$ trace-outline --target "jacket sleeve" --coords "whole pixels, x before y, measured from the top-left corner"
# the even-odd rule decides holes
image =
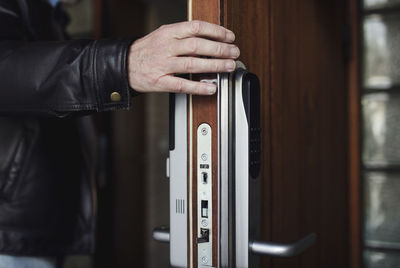
[[[23,31],[17,15],[12,9],[2,8],[0,0],[0,116],[19,114],[37,116],[47,116],[64,117],[72,114],[89,113],[97,111],[107,111],[119,109],[126,109],[130,107],[130,90],[128,82],[126,60],[131,40],[80,40],[60,42],[28,42],[19,38],[19,32]]]

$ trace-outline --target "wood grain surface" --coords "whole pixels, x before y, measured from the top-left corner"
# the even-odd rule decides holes
[[[347,94],[347,60],[344,48],[346,19],[346,1],[342,0],[317,1],[313,0],[270,0],[270,7],[270,83],[271,127],[269,133],[271,141],[271,162],[269,174],[272,190],[268,202],[271,202],[271,210],[264,219],[271,222],[271,241],[291,242],[310,232],[316,232],[318,237],[315,245],[299,257],[290,259],[273,259],[271,263],[272,267],[333,268],[348,266],[348,183],[347,160],[348,150],[347,137],[348,133]]]
[[[219,214],[218,207],[218,127],[217,94],[210,96],[192,96],[192,125],[188,124],[189,127],[192,127],[192,138],[193,142],[192,147],[193,164],[192,175],[193,180],[192,185],[192,189],[187,190],[192,191],[193,231],[193,240],[196,241],[198,236],[197,231],[197,144],[197,127],[203,123],[206,123],[210,125],[212,129],[212,170],[213,184],[212,201],[213,237],[212,235],[213,255],[212,266],[218,266],[218,216]],[[191,0],[192,4],[192,20],[201,20],[217,24],[220,24],[220,0],[210,0],[206,1],[202,0]],[[193,254],[193,260],[191,260],[193,267],[197,267],[197,243],[194,242],[192,246]],[[199,81],[203,79],[216,79],[216,75],[194,75],[193,80]],[[190,134],[190,130],[188,134],[188,138]],[[191,248],[189,244],[189,250]]]

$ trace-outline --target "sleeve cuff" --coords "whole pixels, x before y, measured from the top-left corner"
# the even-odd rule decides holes
[[[120,109],[129,109],[131,105],[131,97],[139,94],[137,92],[130,88],[128,80],[127,65],[127,59],[130,46],[134,39],[124,39],[122,40],[99,40],[94,43],[93,70],[94,80],[94,87],[96,90],[97,103],[98,111],[110,111]]]

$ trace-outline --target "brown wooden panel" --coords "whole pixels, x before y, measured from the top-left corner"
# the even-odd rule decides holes
[[[271,30],[270,34],[271,44],[271,100],[271,167],[271,180],[272,188],[270,201],[272,206],[271,217],[272,222],[271,237],[273,241],[293,241],[310,232],[316,232],[318,236],[316,245],[298,258],[288,259],[272,259],[272,267],[316,267],[348,267],[348,226],[347,119],[347,91],[345,54],[343,49],[344,33],[346,21],[346,5],[344,0],[271,0]]]
[[[213,233],[213,258],[212,262],[213,266],[217,266],[218,258],[218,239],[217,232],[219,211],[218,213],[218,160],[218,138],[217,99],[217,95],[212,96],[192,96],[192,126],[189,121],[189,127],[192,127],[192,135],[193,143],[192,147],[193,165],[192,176],[193,176],[192,189],[188,189],[192,192],[193,198],[192,202],[193,220],[193,260],[187,260],[192,263],[193,267],[197,267],[197,245],[196,241],[198,236],[197,231],[197,145],[197,127],[203,123],[208,123],[212,129],[212,157],[213,161],[212,165],[213,189],[212,197]],[[192,19],[205,21],[217,24],[220,24],[220,0],[210,0],[206,1],[202,0],[188,0],[188,6],[190,7],[189,1],[192,5]],[[198,81],[202,79],[215,79],[216,75],[199,75],[197,76],[193,76],[193,80]],[[190,244],[188,248],[190,249]]]

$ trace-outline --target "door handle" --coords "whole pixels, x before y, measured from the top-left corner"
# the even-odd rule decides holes
[[[317,237],[315,233],[311,233],[297,241],[292,243],[279,243],[271,242],[251,241],[249,244],[249,248],[252,253],[276,257],[286,258],[293,257],[297,256],[313,245],[316,241],[316,237]]]
[[[153,238],[154,240],[163,243],[169,243],[170,241],[170,230],[169,226],[165,225],[157,227],[154,229],[153,230],[153,234],[152,232]]]
[[[256,254],[285,258],[294,257],[299,255],[314,244],[316,241],[316,237],[317,237],[315,233],[312,233],[293,243],[277,243],[271,242],[251,241],[249,244],[249,248],[252,253]],[[164,243],[169,243],[170,237],[169,226],[164,225],[158,227],[153,230],[153,240]]]

